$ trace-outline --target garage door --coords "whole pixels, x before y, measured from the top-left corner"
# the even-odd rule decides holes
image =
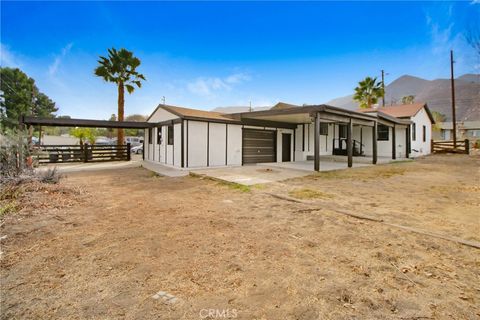
[[[268,162],[275,162],[276,160],[275,136],[276,131],[267,130],[263,130],[243,129],[243,144],[242,150],[243,164],[263,163]]]

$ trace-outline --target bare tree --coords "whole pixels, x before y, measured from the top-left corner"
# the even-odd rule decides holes
[[[475,27],[471,26],[465,33],[464,35],[466,40],[469,44],[476,52],[480,57],[480,35],[479,26]]]

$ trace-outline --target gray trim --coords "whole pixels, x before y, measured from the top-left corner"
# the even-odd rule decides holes
[[[210,141],[209,136],[209,126],[210,122],[207,122],[207,168],[209,165],[209,139]]]
[[[226,130],[225,147],[225,166],[229,165],[228,164],[228,124],[224,124],[226,125]]]
[[[188,169],[189,165],[189,133],[189,124],[188,120],[184,120],[186,121],[186,166]]]
[[[54,126],[65,127],[86,127],[97,128],[140,129],[150,128],[155,126],[157,124],[146,122],[118,121],[98,120],[82,119],[78,119],[70,118],[72,119],[58,118],[48,118],[28,116],[22,116],[20,121],[24,124],[29,125]]]
[[[182,120],[181,125],[181,166],[183,169],[185,164],[184,161],[184,120]]]

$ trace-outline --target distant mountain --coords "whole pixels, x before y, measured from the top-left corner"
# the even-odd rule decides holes
[[[446,115],[449,120],[451,119],[451,90],[450,79],[446,79],[426,80],[421,78],[408,75],[404,75],[394,81],[385,87],[386,95],[385,100],[387,105],[396,104],[401,103],[402,96],[415,95],[415,102],[426,102],[432,111],[437,111]],[[480,120],[480,75],[470,74],[466,74],[456,78],[455,84],[457,120],[461,121],[468,120],[472,121],[476,120]],[[353,95],[350,95],[331,100],[326,104],[352,110],[357,110],[359,104],[353,101]]]
[[[480,74],[466,74],[457,78],[457,80],[460,80],[473,83],[480,83]]]
[[[248,112],[250,111],[250,107],[246,106],[232,106],[228,107],[218,107],[210,111],[225,113],[229,114],[233,113]],[[252,108],[254,112],[255,111],[258,111],[267,110],[271,108],[272,107],[268,106],[266,107],[256,107]]]

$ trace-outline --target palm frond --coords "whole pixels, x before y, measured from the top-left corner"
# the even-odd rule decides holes
[[[125,85],[125,86],[127,90],[127,91],[129,94],[133,93],[135,89],[134,88],[132,85],[126,84]]]

